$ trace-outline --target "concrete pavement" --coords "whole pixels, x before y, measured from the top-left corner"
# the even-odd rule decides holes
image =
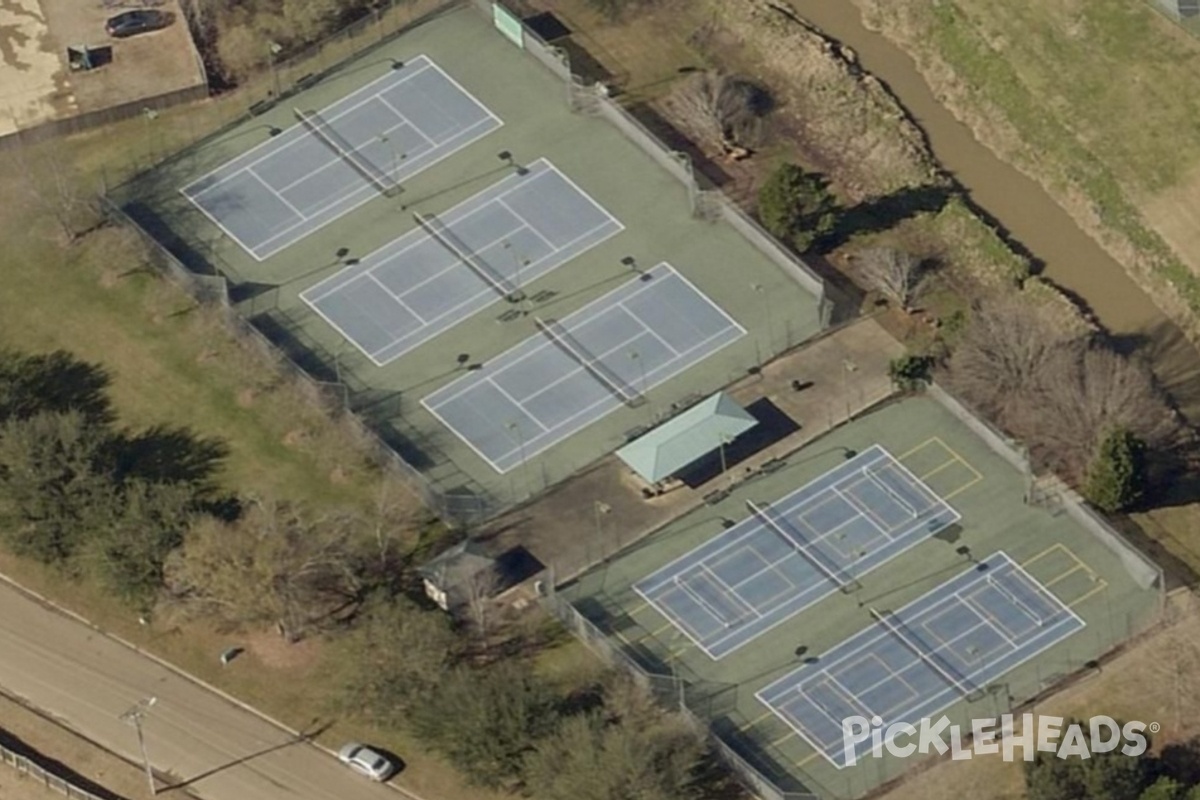
[[[119,717],[145,697],[158,698],[144,716],[143,727],[148,754],[155,771],[160,793],[168,786],[214,800],[397,800],[398,792],[350,772],[326,752],[79,621],[58,612],[5,583],[0,583],[0,687],[49,713],[88,738],[140,765],[141,759],[135,729]]]

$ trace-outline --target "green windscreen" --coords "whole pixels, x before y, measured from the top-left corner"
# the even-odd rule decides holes
[[[523,29],[521,21],[499,3],[493,3],[493,21],[496,28],[511,41],[519,47],[524,48]]]

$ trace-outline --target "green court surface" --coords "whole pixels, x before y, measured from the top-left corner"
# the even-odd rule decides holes
[[[680,676],[687,685],[688,706],[711,725],[731,747],[784,791],[812,791],[823,797],[856,798],[913,767],[918,758],[868,758],[851,767],[838,769],[755,698],[755,692],[872,624],[871,608],[897,609],[1001,549],[1082,619],[1087,626],[945,711],[954,723],[969,725],[973,718],[994,718],[1078,670],[1155,620],[1161,606],[1158,587],[1142,588],[1114,551],[1063,511],[1025,504],[1026,478],[938,402],[924,395],[896,401],[840,428],[788,457],[784,468],[737,486],[729,498],[676,520],[558,592],[649,673]],[[889,450],[903,465],[961,514],[960,523],[922,542],[860,578],[857,586],[828,596],[721,659],[711,660],[667,619],[631,589],[636,582],[747,516],[745,500],[772,502],[821,475],[852,455],[878,443]],[[1141,565],[1141,583],[1154,570]]]
[[[569,110],[565,83],[499,33],[477,9],[467,6],[441,13],[347,63],[310,88],[259,115],[210,138],[110,194],[121,206],[195,272],[219,272],[230,281],[234,306],[318,378],[343,381],[352,389],[351,406],[444,493],[486,498],[492,512],[570,476],[624,443],[630,431],[665,419],[689,403],[724,386],[777,353],[807,339],[820,329],[817,299],[728,224],[694,218],[685,187],[606,119]],[[483,364],[538,333],[533,316],[563,318],[662,262],[667,262],[741,326],[747,334],[648,392],[648,402],[633,408],[623,406],[502,475],[421,405],[421,399],[463,375],[465,366]],[[531,164],[545,158],[625,227],[619,232],[520,288],[528,298],[525,311],[501,299],[380,367],[299,298],[302,292],[417,227],[412,212],[439,215],[513,174],[513,164]],[[403,181],[401,192],[379,193],[292,245],[257,261],[190,202],[179,189],[295,126],[294,109],[321,109],[422,56],[427,57],[504,124]]]

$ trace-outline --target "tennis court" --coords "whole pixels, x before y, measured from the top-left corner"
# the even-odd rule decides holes
[[[420,55],[318,112],[295,110],[301,122],[182,188],[182,194],[257,260],[264,260],[376,196],[400,193],[404,181],[502,125],[501,121],[428,58]]]
[[[843,744],[842,721],[851,716],[880,716],[885,726],[897,723],[914,724],[977,692],[1050,647],[1086,627],[1084,621],[1027,572],[1001,551],[894,612],[870,611],[876,623],[756,693],[756,697],[839,769],[849,763]],[[858,744],[859,755],[869,750],[870,740]]]
[[[420,226],[300,294],[310,307],[362,351],[378,367],[406,353],[502,298],[516,299],[528,284],[624,229],[620,223],[544,158],[509,176],[439,216],[419,217]]]
[[[646,392],[692,366],[744,335],[746,330],[669,265],[664,262],[560,320],[534,318],[539,332],[477,369],[424,398],[421,403],[496,471],[503,473],[624,405],[640,405]]]
[[[772,505],[748,500],[749,517],[637,582],[632,588],[710,657],[718,660],[838,590],[851,591],[860,577],[958,521],[960,515],[878,444],[840,464]]]

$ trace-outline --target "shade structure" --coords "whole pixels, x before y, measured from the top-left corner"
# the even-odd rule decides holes
[[[617,456],[647,482],[653,484],[670,477],[692,463],[731,441],[757,424],[757,420],[726,393],[719,392],[640,437],[617,451]]]

